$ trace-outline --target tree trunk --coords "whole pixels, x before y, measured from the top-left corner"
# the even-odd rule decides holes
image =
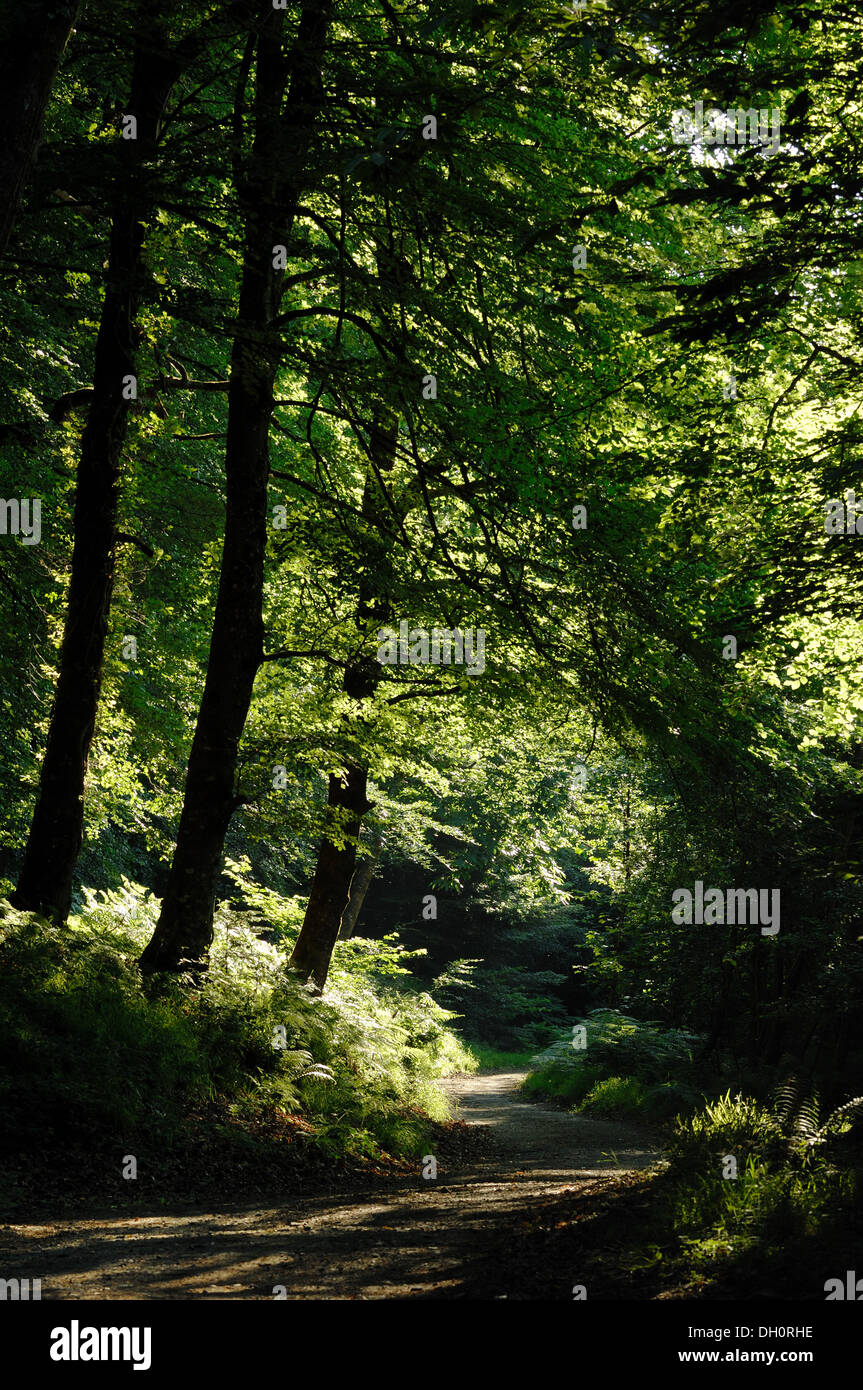
[[[289,963],[289,968],[305,980],[311,979],[319,992],[324,988],[334,947],[338,937],[356,866],[356,842],[364,816],[370,805],[366,797],[367,769],[355,764],[346,768],[344,776],[330,774],[327,810],[327,819],[330,835],[325,831],[320,845],[314,878],[302,928]],[[335,826],[344,838],[339,844],[331,837]]]
[[[343,940],[351,938],[355,930],[358,918],[375,871],[379,852],[379,847],[376,853],[363,857],[358,864],[350,884],[348,901],[342,916],[338,939]]]
[[[205,968],[213,931],[213,915],[226,833],[239,800],[234,789],[238,751],[263,653],[262,611],[267,530],[268,438],[281,345],[278,315],[284,273],[273,268],[273,246],[289,239],[295,217],[312,136],[323,102],[321,67],[330,16],[329,0],[305,3],[290,59],[286,64],[281,45],[282,14],[267,6],[260,24],[256,71],[255,134],[248,179],[240,191],[245,219],[244,261],[238,318],[232,346],[226,453],[226,521],[221,571],[205,685],[192,745],[176,847],[157,927],[139,962],[144,972]],[[280,111],[289,76],[290,83],[284,115]],[[290,162],[293,178],[284,172]]]
[[[82,844],[84,783],[101,687],[105,643],[113,588],[120,467],[131,401],[124,397],[124,377],[135,375],[135,320],[140,299],[141,253],[146,220],[153,211],[145,162],[155,154],[163,110],[181,66],[155,51],[156,40],[149,19],[135,45],[130,107],[138,122],[137,140],[128,142],[120,154],[128,166],[118,172],[118,192],[112,223],[107,280],[96,346],[92,396],[88,420],[82,439],[75,499],[72,567],[56,689],[36,806],[14,901],[23,910],[38,911],[62,923],[69,913],[74,871]]]
[[[0,255],[6,250],[27,179],[35,158],[51,88],[64,50],[80,9],[80,0],[7,0],[7,13],[0,21],[0,130],[3,134],[0,144]]]
[[[343,778],[330,775],[326,820],[303,924],[287,967],[305,981],[311,979],[320,992],[324,989],[332,953],[339,936],[357,865],[357,841],[365,812],[371,807],[366,798],[367,770],[349,759]],[[391,617],[390,508],[379,479],[392,471],[396,456],[397,420],[392,410],[377,409],[370,439],[371,462],[365,479],[362,512],[367,525],[371,561],[364,566],[357,608],[357,630],[367,652],[369,630],[377,628]],[[342,689],[359,703],[373,696],[380,680],[381,667],[370,652],[347,665]]]

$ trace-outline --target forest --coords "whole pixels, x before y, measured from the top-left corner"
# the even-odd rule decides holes
[[[840,0],[1,0],[0,21],[0,1287],[4,1298],[240,1300],[856,1301],[863,1298],[863,935],[863,100],[863,9]]]

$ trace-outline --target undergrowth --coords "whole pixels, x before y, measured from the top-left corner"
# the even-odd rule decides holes
[[[830,1115],[820,1128],[800,1128],[799,1113],[790,1115],[782,1092],[766,1103],[728,1091],[691,1115],[677,1119],[668,1153],[668,1166],[657,1184],[653,1213],[656,1242],[642,1249],[641,1268],[657,1270],[663,1261],[679,1267],[693,1286],[728,1283],[742,1290],[744,1278],[759,1283],[791,1280],[783,1295],[823,1298],[824,1281],[838,1271],[821,1265],[821,1250],[834,1249],[837,1230],[845,1224],[851,1245],[855,1221],[859,1241],[860,1152],[853,1124],[859,1112],[852,1105]],[[802,1251],[798,1262],[788,1258],[791,1245]],[[803,1106],[811,1114],[818,1101],[810,1098]],[[674,1232],[674,1245],[669,1249],[668,1232]]]
[[[701,1094],[692,1057],[694,1036],[639,1021],[605,1008],[578,1020],[571,1037],[562,1038],[532,1060],[524,1091],[561,1101],[574,1111],[664,1123],[666,1138],[665,1157],[634,1196],[638,1216],[624,1203],[617,1215],[612,1202],[595,1229],[598,1245],[597,1286],[608,1275],[603,1252],[609,1242],[618,1250],[614,1279],[633,1296],[653,1297],[663,1287],[683,1296],[724,1297],[763,1293],[765,1287],[779,1296],[823,1299],[826,1280],[843,1277],[863,1232],[859,1209],[863,1148],[861,1136],[862,1098],[851,1098],[822,1117],[817,1094],[793,1078],[760,1098],[741,1093]]]
[[[166,1151],[181,1142],[189,1115],[204,1106],[224,1114],[223,1133],[246,1145],[255,1123],[278,1117],[324,1155],[334,1157],[421,1156],[431,1122],[448,1119],[447,1102],[434,1082],[447,1072],[476,1070],[476,1062],[448,1026],[454,1016],[414,985],[405,964],[411,957],[394,939],[348,941],[338,948],[325,998],[285,975],[285,955],[298,924],[298,903],[263,891],[242,910],[222,905],[217,913],[210,971],[198,988],[189,980],[159,977],[158,990],[145,989],[136,962],[154,927],[158,904],[146,891],[125,881],[120,892],[85,894],[85,907],[62,929],[0,901],[0,1144],[5,1170],[28,1161],[28,1156],[115,1142],[134,1153],[136,1143]]]
[[[692,1050],[698,1038],[693,1034],[640,1021],[612,1009],[595,1009],[576,1022],[568,1035],[559,1039],[531,1060],[531,1070],[523,1085],[524,1092],[567,1103],[573,1111],[641,1119],[652,1123],[667,1121],[695,1107],[703,1098],[696,1084]]]

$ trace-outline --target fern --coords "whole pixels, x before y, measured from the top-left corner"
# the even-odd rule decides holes
[[[824,1121],[820,1122],[820,1108],[818,1092],[814,1090],[807,1094],[802,1091],[797,1078],[789,1078],[776,1089],[773,1098],[773,1108],[788,1143],[789,1152],[810,1149],[825,1142],[827,1138],[838,1133],[846,1132],[863,1113],[863,1095],[853,1098],[836,1107]]]
[[[819,1137],[831,1134],[845,1132],[853,1125],[854,1121],[863,1116],[863,1096],[858,1096],[844,1103],[835,1109],[824,1123],[818,1133]]]

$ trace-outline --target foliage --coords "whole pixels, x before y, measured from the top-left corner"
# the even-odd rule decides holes
[[[760,1241],[770,1244],[813,1234],[842,1208],[854,1203],[859,1179],[851,1168],[837,1164],[835,1154],[787,1144],[788,1132],[781,1109],[767,1108],[749,1097],[726,1093],[697,1113],[678,1120],[670,1155],[670,1167],[665,1177],[667,1213],[695,1269],[702,1269],[713,1259],[740,1254]],[[733,1156],[737,1163],[737,1177],[723,1176],[726,1156]]]
[[[853,152],[861,141],[860,20],[853,6],[635,4],[480,8],[457,0],[431,16],[409,5],[342,6],[323,63],[325,100],[288,247],[270,452],[263,609],[243,616],[262,651],[238,756],[209,975],[143,992],[134,962],[153,927],[174,845],[210,640],[227,519],[225,364],[236,323],[253,106],[247,33],[221,27],[175,87],[152,164],[135,324],[139,381],[115,488],[120,513],[93,747],[67,750],[88,771],[73,917],[65,933],[5,911],[0,979],[4,1106],[23,1153],[43,1132],[84,1142],[87,1132],[178,1134],[189,1106],[208,1101],[303,1118],[327,1152],[417,1151],[424,1113],[442,1114],[434,1079],[449,1069],[539,1049],[525,1090],[595,1113],[682,1120],[673,1155],[683,1230],[732,1233],[788,1210],[799,1225],[847,1185],[823,1157],[853,1116],[863,1085],[863,710],[860,533],[825,530],[825,507],[860,481],[863,233]],[[0,273],[0,495],[42,499],[43,535],[38,546],[0,535],[0,872],[11,890],[32,815],[51,714],[74,541],[74,505],[117,195],[125,186],[116,110],[129,89],[134,33],[149,7],[96,0],[84,7],[53,84],[43,142]],[[282,973],[305,912],[330,778],[356,760],[369,774],[361,849],[381,848],[357,935],[337,946],[326,1000],[315,999]],[[376,665],[378,614],[420,625],[476,626],[487,634],[485,670]],[[699,101],[782,110],[779,149],[675,143],[670,113]],[[775,937],[748,923],[674,921],[671,895],[696,883],[780,893],[783,919]],[[372,437],[382,410],[397,421],[381,526],[366,508]],[[724,1184],[710,1167],[722,1145],[740,1149],[741,1178]],[[373,692],[357,703],[344,681],[358,663],[376,671]],[[222,6],[167,8],[175,36]],[[800,1079],[772,1110],[767,1099],[791,1075]],[[425,111],[436,112],[437,139],[419,135]],[[586,1027],[587,1049],[571,1048],[571,1023]]]
[[[695,1076],[691,1053],[698,1036],[678,1029],[664,1029],[654,1023],[642,1022],[613,1009],[594,1009],[574,1024],[572,1029],[583,1028],[585,1047],[576,1047],[577,1036],[574,1031],[533,1057],[524,1092],[571,1103],[573,1111],[590,1111],[600,1114],[620,1113],[652,1121],[665,1120],[697,1103],[699,1095],[693,1084]]]
[[[7,1150],[19,1156],[41,1146],[84,1145],[106,1135],[128,1144],[137,1139],[176,1144],[189,1109],[205,1100],[252,1115],[276,1111],[302,1117],[314,1144],[333,1154],[420,1154],[426,1130],[423,1116],[446,1117],[446,1105],[434,1079],[454,1069],[471,1070],[476,1064],[447,1027],[452,1016],[425,993],[400,986],[391,973],[399,958],[394,947],[355,953],[340,966],[331,996],[324,1002],[285,977],[278,948],[260,939],[241,913],[221,912],[212,971],[202,989],[189,991],[182,981],[163,983],[156,997],[145,995],[135,962],[152,926],[156,903],[143,889],[127,882],[119,893],[88,895],[88,904],[64,931],[2,904],[0,1030],[3,1071],[0,1096]]]

